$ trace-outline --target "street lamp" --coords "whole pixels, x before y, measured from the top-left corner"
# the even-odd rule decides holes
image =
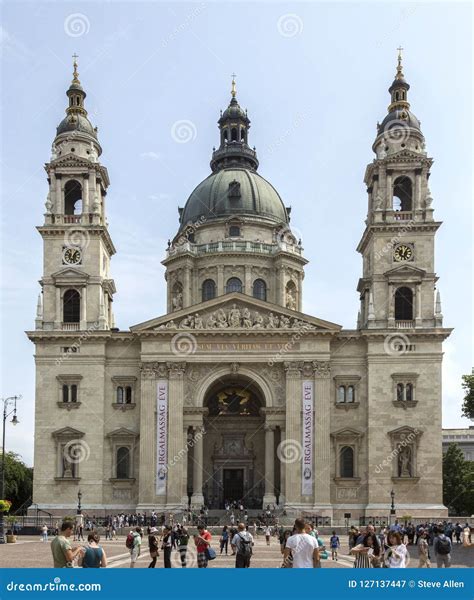
[[[3,433],[2,452],[1,467],[0,490],[0,499],[4,500],[5,488],[5,446],[6,424],[7,418],[13,413],[11,422],[14,426],[19,423],[16,413],[16,402],[23,396],[19,395],[20,396],[14,396],[3,399]],[[4,528],[4,513],[0,510],[0,544],[5,543]],[[8,412],[8,407],[13,404],[13,409]]]
[[[78,497],[78,501],[77,514],[80,515],[81,513],[81,502],[82,494],[80,490],[79,489],[77,496]]]
[[[390,521],[391,523],[391,518],[396,515],[396,512],[394,503],[395,493],[393,489],[392,489],[390,493],[391,499],[391,503],[390,516],[391,516]]]

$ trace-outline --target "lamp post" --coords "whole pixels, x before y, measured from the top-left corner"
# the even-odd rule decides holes
[[[0,499],[4,500],[5,488],[5,446],[6,424],[7,418],[13,413],[11,422],[14,426],[19,423],[16,413],[16,404],[17,400],[21,399],[21,395],[19,396],[14,396],[3,399],[3,433],[2,452],[1,467],[0,490]],[[4,525],[4,513],[0,510],[0,544],[5,544]],[[9,405],[13,405],[13,409],[8,412]]]
[[[396,511],[394,503],[395,493],[393,489],[392,489],[390,493],[391,499],[390,519],[390,525],[393,517],[396,515]]]
[[[82,511],[81,510],[81,502],[82,494],[80,490],[79,490],[77,495],[78,501],[77,514],[80,515]]]

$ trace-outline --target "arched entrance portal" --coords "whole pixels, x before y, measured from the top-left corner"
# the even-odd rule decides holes
[[[221,379],[210,387],[206,394],[204,404],[208,409],[208,414],[204,419],[205,431],[203,453],[203,492],[205,504],[210,508],[221,509],[225,507],[225,502],[240,501],[248,508],[261,508],[265,491],[265,435],[264,426],[265,420],[261,409],[265,406],[265,400],[262,392],[256,384],[245,377],[234,376],[230,378]]]

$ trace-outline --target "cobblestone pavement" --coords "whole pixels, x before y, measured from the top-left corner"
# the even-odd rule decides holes
[[[52,567],[52,560],[50,548],[50,542],[44,543],[40,541],[38,537],[19,536],[15,544],[0,545],[0,566],[16,568],[27,567],[39,568],[44,567]],[[267,546],[264,539],[258,538],[255,543],[254,552],[251,563],[251,568],[279,568],[282,561],[278,540],[272,537],[270,546]],[[109,568],[128,568],[130,563],[130,555],[125,546],[125,538],[122,537],[115,541],[108,541],[103,543],[109,562]],[[474,546],[467,548],[454,545],[452,557],[452,567],[474,568]],[[339,558],[337,562],[330,559],[322,561],[322,568],[349,568],[353,566],[354,559],[348,555],[348,546],[344,544],[339,553]],[[234,568],[236,559],[231,555],[219,555],[217,539],[213,545],[218,553],[217,559],[209,563],[209,568]],[[145,539],[140,556],[135,568],[146,568],[150,561],[146,540]],[[191,539],[187,556],[187,568],[196,567],[196,552]],[[416,567],[418,563],[418,555],[416,547],[408,546],[411,557],[409,567]],[[172,567],[181,568],[179,552],[172,550]],[[163,552],[157,560],[156,568],[163,568]],[[437,566],[432,561],[432,566]]]

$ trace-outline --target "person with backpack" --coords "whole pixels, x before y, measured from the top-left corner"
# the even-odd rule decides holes
[[[435,536],[433,544],[433,548],[437,563],[437,567],[440,568],[444,567],[447,568],[451,567],[451,553],[452,545],[451,541],[448,536],[445,535],[443,531],[444,528],[442,524],[439,524],[435,531]]]
[[[140,554],[141,542],[141,528],[136,526],[135,531],[130,531],[126,539],[126,546],[130,551],[131,559],[130,568],[134,568]]]
[[[338,561],[338,550],[340,547],[340,540],[336,533],[336,531],[334,530],[330,539],[331,557],[332,560]]]
[[[236,554],[236,559],[235,568],[249,568],[253,550],[252,548],[254,544],[253,536],[247,531],[244,523],[239,523],[237,532],[230,543]]]
[[[162,545],[161,547],[164,553],[164,568],[172,568],[171,563],[171,556],[173,544],[173,532],[171,526],[166,525],[163,532]]]
[[[182,569],[187,567],[187,553],[189,538],[190,537],[187,530],[183,525],[178,526],[178,548],[180,556],[181,564]]]
[[[104,549],[99,545],[100,537],[97,532],[93,532],[89,533],[87,538],[88,546],[79,561],[80,565],[84,568],[107,568],[107,558]]]

